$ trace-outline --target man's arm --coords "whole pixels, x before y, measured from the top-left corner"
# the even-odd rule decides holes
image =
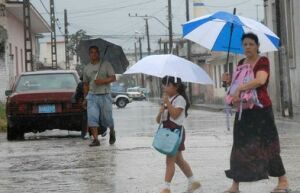
[[[109,84],[116,81],[116,78],[114,70],[111,64],[109,63],[105,63],[106,67],[107,78],[101,79],[96,79],[95,82],[96,85],[102,85]]]

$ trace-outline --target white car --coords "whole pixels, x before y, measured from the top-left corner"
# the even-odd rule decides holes
[[[118,106],[116,107],[122,108],[126,107],[127,104],[132,102],[134,100],[130,97],[129,97],[127,93],[116,92],[112,92],[111,95],[113,100],[113,104],[115,104]]]
[[[146,99],[145,95],[141,92],[139,87],[134,87],[132,88],[128,88],[127,91],[128,96],[132,98],[134,100],[144,100]]]

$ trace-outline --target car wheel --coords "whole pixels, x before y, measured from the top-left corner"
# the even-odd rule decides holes
[[[12,127],[8,126],[7,127],[7,140],[11,141],[12,140],[16,140],[16,132],[15,134],[16,129]]]
[[[7,128],[7,140],[11,141],[16,140],[23,140],[24,138],[24,132],[19,130],[17,127],[12,127],[8,125]]]
[[[124,108],[127,104],[127,100],[124,98],[119,98],[116,103],[116,105],[120,108]]]

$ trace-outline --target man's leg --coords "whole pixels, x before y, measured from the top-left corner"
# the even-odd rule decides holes
[[[90,128],[91,130],[92,135],[94,140],[97,139],[98,141],[98,128],[96,127],[94,128]]]
[[[99,123],[98,125],[99,120],[100,110],[96,100],[97,100],[96,96],[92,96],[92,94],[87,101],[88,102],[87,106],[88,120],[88,125],[90,129],[94,139],[90,146],[99,146],[100,144],[99,140],[98,139],[98,131]]]
[[[114,122],[112,112],[112,100],[110,94],[106,95],[103,95],[101,106],[101,120],[104,126],[109,127],[110,129],[110,137],[109,142],[111,145],[115,143],[116,139],[116,136],[114,128]]]
[[[91,147],[96,146],[100,146],[100,143],[98,139],[98,128],[91,128],[91,131],[94,139],[90,145],[89,146]]]
[[[109,142],[112,146],[116,141],[116,136],[114,128],[114,126],[113,126],[111,127],[110,128],[110,137]]]

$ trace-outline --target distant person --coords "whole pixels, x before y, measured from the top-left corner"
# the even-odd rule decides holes
[[[183,123],[188,114],[187,113],[189,106],[188,100],[187,96],[185,92],[185,87],[182,83],[180,78],[175,79],[174,77],[164,77],[162,81],[164,88],[165,95],[163,99],[164,104],[162,106],[157,116],[156,120],[159,124],[162,121],[164,128],[168,128],[172,130],[182,128],[183,135],[182,140],[180,146],[176,155],[172,157],[167,155],[166,160],[166,164],[165,183],[161,193],[171,193],[170,184],[175,173],[175,164],[177,164],[188,179],[188,183],[187,192],[191,193],[197,190],[201,187],[200,183],[194,179],[194,176],[190,166],[184,158],[182,153],[185,149],[184,140],[185,142],[185,130],[183,127]]]
[[[83,104],[84,100],[83,85],[83,81],[82,83],[83,78],[84,77],[80,76],[80,81],[77,86],[76,89],[74,96],[73,95],[74,102]],[[86,127],[85,131],[81,133],[82,135],[80,136],[84,139],[88,139],[89,138],[88,133],[88,127]],[[85,120],[87,115],[86,114],[87,112],[85,111]],[[86,109],[84,106],[83,108],[86,110]]]
[[[280,146],[278,132],[275,124],[272,104],[267,90],[270,73],[270,64],[268,58],[259,55],[259,41],[257,35],[251,33],[247,33],[242,36],[242,42],[246,58],[241,60],[238,65],[246,64],[250,64],[254,73],[254,79],[238,87],[233,96],[233,105],[237,107],[240,103],[240,93],[247,90],[256,89],[259,101],[262,105],[262,107],[254,106],[254,109],[246,109],[242,111],[241,120],[238,120],[239,112],[236,113],[234,124],[233,144],[230,161],[230,169],[226,171],[226,176],[234,181],[231,186],[225,193],[239,193],[239,186],[240,182],[251,182],[266,179],[270,176],[278,178],[278,184],[271,193],[285,193],[289,192],[289,186],[284,166],[280,154]],[[223,76],[225,82],[230,83],[228,74]]]
[[[98,130],[101,126],[100,127],[100,123],[106,128],[110,128],[110,137],[109,142],[111,145],[115,143],[116,139],[114,127],[114,123],[112,113],[112,102],[110,84],[111,83],[117,80],[112,65],[108,62],[100,59],[100,54],[99,50],[97,46],[91,46],[89,49],[90,63],[85,66],[83,74],[84,94],[85,98],[84,105],[86,104],[87,106],[88,126],[93,136],[93,142],[88,146],[100,146],[100,143],[98,139]]]

